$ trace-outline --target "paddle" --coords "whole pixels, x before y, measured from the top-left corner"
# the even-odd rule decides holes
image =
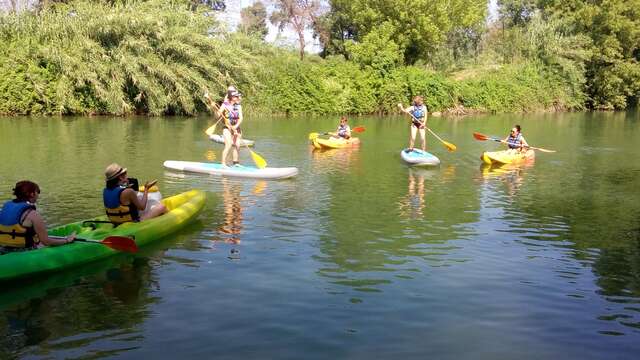
[[[128,237],[122,236],[109,236],[100,241],[80,238],[75,238],[74,241],[86,242],[87,243],[101,244],[111,248],[115,250],[132,253],[137,253],[138,249],[137,245],[133,239]],[[60,236],[53,236],[49,235],[49,237],[57,239],[66,239],[66,237]]]
[[[322,135],[334,135],[334,133],[333,132],[329,132],[321,133],[313,132],[309,134],[309,140],[312,140]],[[351,129],[351,133],[352,132],[360,133],[365,131],[367,129],[363,126],[358,126]]]
[[[246,142],[245,141],[245,146],[248,151],[250,152],[252,159],[257,167],[261,169],[265,168],[267,165],[267,163],[265,159],[253,151],[249,148]],[[213,107],[215,108],[217,114],[220,110],[219,106],[208,97],[208,92],[204,94],[209,100],[209,104]],[[218,121],[222,120],[222,116],[221,115]],[[217,123],[213,126],[217,125]]]
[[[428,127],[425,126],[426,129],[444,145],[449,152],[451,152],[456,151],[457,147],[453,144],[443,140],[435,133]],[[410,115],[414,120],[419,122],[419,120],[415,118],[415,116],[409,112],[402,109],[402,111]]]
[[[222,116],[220,116],[216,123],[205,130],[205,133],[209,136],[210,136],[215,133],[215,129],[218,124],[222,119]],[[214,103],[209,94],[208,91],[205,91],[204,96],[207,101],[207,104],[211,111],[212,105]]]
[[[493,137],[488,136],[474,131],[473,135],[475,139],[482,141],[490,140],[503,143],[508,144],[506,141]],[[537,150],[542,152],[553,153],[557,151],[553,150],[552,150],[541,148],[530,146],[523,146],[523,147],[532,149]]]

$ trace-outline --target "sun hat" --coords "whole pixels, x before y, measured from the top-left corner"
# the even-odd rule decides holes
[[[127,172],[127,168],[122,167],[116,163],[112,163],[107,167],[105,171],[105,175],[106,181],[110,181]]]

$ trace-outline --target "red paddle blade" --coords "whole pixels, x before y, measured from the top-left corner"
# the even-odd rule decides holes
[[[473,135],[474,138],[478,140],[485,141],[485,140],[489,140],[489,137],[483,134],[476,132],[474,132]]]
[[[353,132],[358,132],[356,133],[364,132],[366,130],[364,126],[358,126],[350,130]]]
[[[136,253],[138,250],[137,244],[135,242],[132,238],[121,236],[109,236],[99,242],[105,245],[116,250],[126,252],[132,253]]]

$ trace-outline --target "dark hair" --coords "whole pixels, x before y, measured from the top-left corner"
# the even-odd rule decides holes
[[[521,132],[521,128],[520,125],[516,125],[514,126],[517,130],[519,134]]]
[[[23,180],[16,183],[14,190],[13,188],[13,193],[17,200],[24,201],[28,200],[30,194],[35,193],[35,192],[40,193],[40,187],[35,183],[27,180]]]
[[[348,122],[348,120],[346,116],[342,116],[340,119],[340,121],[345,120],[343,121]]]
[[[106,181],[106,186],[108,189],[112,189],[118,186],[119,186],[119,181],[120,183],[119,177],[116,177],[116,178]]]

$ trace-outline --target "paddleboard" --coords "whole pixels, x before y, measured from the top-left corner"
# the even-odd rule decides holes
[[[407,149],[402,150],[400,154],[402,159],[406,162],[412,165],[421,166],[436,166],[440,164],[439,158],[432,154],[423,150],[414,148],[413,150],[409,151],[408,147]]]
[[[209,136],[209,139],[217,143],[224,144],[224,139],[222,135],[218,134],[213,134]],[[242,138],[240,142],[240,146],[254,146],[255,141]]]
[[[169,169],[187,172],[191,172],[233,177],[264,179],[283,179],[292,177],[298,175],[298,170],[296,167],[276,168],[267,167],[262,170],[254,166],[234,165],[226,167],[218,163],[195,162],[185,161],[175,161],[169,160],[164,162],[164,167]]]

